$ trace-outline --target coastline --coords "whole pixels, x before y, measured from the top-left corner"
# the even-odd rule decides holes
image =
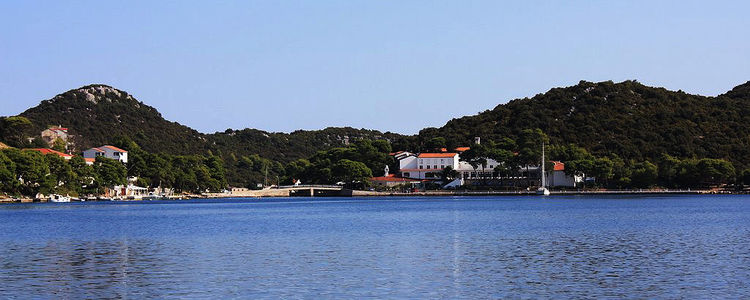
[[[472,196],[538,196],[535,191],[494,191],[490,190],[462,191],[444,191],[398,192],[368,191],[362,190],[341,190],[340,193],[315,196],[305,195],[289,195],[289,190],[277,189],[269,189],[235,193],[213,193],[184,195],[184,197],[171,199],[158,199],[164,200],[220,199],[225,198],[247,199],[266,198],[287,198],[291,197],[300,198],[341,197],[365,197],[369,198],[390,197],[421,197]],[[748,192],[742,191],[714,190],[653,190],[643,189],[641,190],[583,190],[569,191],[563,190],[551,191],[549,196],[602,195],[713,195],[717,194],[736,195],[750,194]],[[0,204],[23,203],[40,203],[51,202],[46,199],[13,198],[0,199]],[[110,199],[108,200],[89,200],[85,202],[96,202],[119,201],[127,202],[138,201],[152,201],[145,199]]]

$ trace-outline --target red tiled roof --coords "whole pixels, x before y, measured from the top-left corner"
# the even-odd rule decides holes
[[[91,148],[86,151],[90,150],[93,150],[97,152],[105,152],[99,148]]]
[[[565,164],[559,161],[551,161],[554,165],[553,170],[556,171],[564,171],[565,169]]]
[[[111,150],[113,150],[119,152],[127,153],[128,152],[124,150],[113,146],[107,145],[103,146],[99,148],[107,148]]]
[[[91,163],[95,162],[95,158],[85,158],[83,159],[87,162],[93,162]]]
[[[41,153],[45,155],[52,154],[65,158],[72,158],[73,155],[68,154],[57,151],[51,149],[41,148],[37,148],[33,149],[27,149],[27,150],[40,152]]]
[[[452,158],[458,154],[456,153],[420,153],[418,157],[421,158]]]
[[[53,130],[54,131],[58,130],[63,131],[67,131],[68,129],[69,128],[55,127],[51,127],[53,128],[49,128],[49,130]]]
[[[457,152],[462,152],[466,151],[470,149],[470,147],[457,147],[453,150]],[[440,152],[446,152],[448,151],[447,148],[440,148]]]

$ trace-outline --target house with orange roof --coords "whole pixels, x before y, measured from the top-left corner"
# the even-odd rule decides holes
[[[65,159],[65,160],[69,160],[72,159],[73,155],[68,154],[57,151],[51,149],[41,148],[36,148],[34,149],[26,149],[24,150],[32,151],[36,151],[41,153],[44,155],[50,155],[48,154],[56,155]]]
[[[91,148],[82,152],[85,159],[94,159],[97,157],[103,157],[120,161],[127,164],[128,160],[127,151],[110,145],[106,145],[98,147]]]

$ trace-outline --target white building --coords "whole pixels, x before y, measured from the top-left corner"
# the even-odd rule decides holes
[[[122,149],[108,145],[90,149],[83,151],[83,158],[95,159],[97,157],[102,156],[106,158],[113,159],[120,161],[127,164],[128,158],[128,152]]]
[[[396,155],[396,157],[399,161],[399,171],[404,178],[421,179],[440,179],[440,174],[439,173],[449,166],[454,169],[457,169],[459,164],[459,157],[458,153],[422,153],[418,155],[406,152],[403,152]]]
[[[495,169],[501,163],[489,158],[486,159],[486,164],[480,165],[475,169],[472,165],[464,161],[460,161],[460,153],[425,153],[415,154],[407,152],[398,152],[393,155],[399,162],[399,172],[402,178],[436,180],[441,178],[440,174],[446,167],[450,167],[459,173],[459,178],[463,184],[464,180],[483,179],[499,179]],[[571,176],[564,173],[564,163],[552,161],[555,165],[553,170],[547,172],[548,176],[547,185],[557,187],[576,187],[582,183],[583,179],[581,176]],[[525,166],[519,169],[520,174],[511,178],[516,180],[534,181],[539,184],[539,166]],[[468,150],[468,146],[460,149],[463,150]]]
[[[584,179],[583,176],[573,175],[573,176],[565,174],[565,166],[563,162],[557,161],[551,161],[554,165],[552,170],[547,172],[547,186],[554,187],[577,187],[582,184]]]

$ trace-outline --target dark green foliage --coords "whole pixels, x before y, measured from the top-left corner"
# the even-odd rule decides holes
[[[69,129],[76,150],[81,151],[88,148],[105,144],[112,144],[130,151],[124,144],[135,143],[141,146],[144,153],[168,153],[172,155],[207,155],[210,151],[225,161],[226,177],[218,182],[226,181],[235,186],[254,186],[265,181],[267,172],[269,181],[274,182],[277,176],[283,177],[283,164],[302,158],[308,158],[318,151],[347,146],[348,142],[363,139],[384,140],[385,144],[375,144],[382,147],[390,141],[398,141],[399,147],[412,147],[414,138],[392,133],[350,128],[330,128],[314,131],[297,131],[290,133],[273,133],[252,129],[234,130],[230,129],[212,134],[204,134],[177,123],[165,120],[155,109],[140,102],[127,93],[105,85],[89,85],[56,96],[22,113],[20,117],[4,118],[0,125],[0,140],[6,141],[13,146],[28,146],[25,137],[35,137],[50,124],[61,124]],[[146,156],[131,153],[129,159],[135,161],[127,167],[130,175],[142,172]],[[241,162],[244,157],[262,164],[251,169],[239,169],[247,162]],[[150,170],[154,180],[165,180],[156,171]],[[180,182],[190,182],[192,176],[184,173]],[[42,143],[35,147],[47,147]]]
[[[28,136],[32,127],[32,122],[27,118],[20,116],[11,116],[9,117],[0,118],[0,139],[11,146],[17,147],[21,147],[27,144],[25,137]]]
[[[366,186],[368,181],[373,175],[371,169],[367,167],[364,163],[347,159],[341,159],[332,165],[331,169],[333,176],[333,180],[340,182],[344,182],[346,186],[350,187],[359,186]]]
[[[635,81],[594,83],[582,81],[578,85],[562,88],[554,88],[546,93],[529,98],[515,100],[479,114],[451,120],[441,128],[428,128],[421,131],[417,140],[427,141],[435,137],[442,137],[468,146],[476,135],[489,140],[499,140],[506,137],[520,142],[526,129],[539,128],[549,136],[552,145],[575,144],[600,157],[607,157],[614,154],[626,160],[645,161],[658,161],[663,152],[678,157],[701,157],[725,159],[738,166],[750,167],[750,83],[744,84],[723,95],[716,97],[706,97],[645,86]]]
[[[110,187],[118,185],[123,185],[127,184],[127,171],[124,165],[117,160],[109,159],[100,156],[95,159],[94,168],[100,186],[106,187]]]
[[[329,184],[341,181],[350,186],[356,183],[365,183],[372,175],[381,176],[386,165],[393,171],[397,170],[396,162],[389,154],[391,147],[386,141],[359,140],[348,147],[336,148],[325,151],[320,151],[308,159],[301,159],[289,163],[285,169],[287,177],[286,183],[292,183],[292,180],[300,179],[304,183]]]
[[[632,186],[638,188],[648,188],[654,186],[657,182],[658,174],[658,170],[657,166],[647,161],[643,162],[634,164],[632,169],[631,182]]]
[[[395,150],[419,151],[470,145],[476,135],[486,142],[497,141],[493,146],[465,153],[461,157],[481,159],[477,152],[502,162],[509,162],[496,168],[497,173],[512,174],[512,166],[538,163],[541,141],[548,141],[550,158],[565,161],[570,172],[597,178],[597,185],[612,187],[654,186],[650,162],[658,166],[656,184],[669,187],[706,186],[733,182],[734,175],[732,167],[748,168],[750,160],[750,81],[716,97],[705,97],[645,86],[635,81],[594,83],[582,81],[574,86],[554,89],[534,97],[514,100],[476,115],[451,120],[442,128],[425,128],[415,137],[369,130],[348,128],[328,128],[316,131],[297,131],[287,134],[248,129],[203,134],[182,125],[164,120],[154,108],[145,105],[126,93],[104,85],[92,85],[69,91],[26,111],[19,116],[0,119],[0,140],[18,147],[43,146],[40,139],[32,139],[50,124],[60,124],[70,129],[72,145],[79,150],[103,144],[113,144],[130,150],[127,174],[141,177],[141,183],[153,186],[176,186],[187,189],[214,189],[228,185],[254,187],[260,183],[270,184],[301,179],[306,183],[331,183],[337,175],[331,167],[343,159],[362,162],[377,176],[386,164],[394,171],[397,163],[386,154]],[[35,182],[31,171],[32,184],[10,184],[15,191],[31,192],[50,185],[51,181]],[[20,164],[11,159],[15,172],[35,170],[23,158]],[[360,140],[372,140],[369,145],[348,145]],[[704,158],[722,161],[705,161],[699,165]]]

